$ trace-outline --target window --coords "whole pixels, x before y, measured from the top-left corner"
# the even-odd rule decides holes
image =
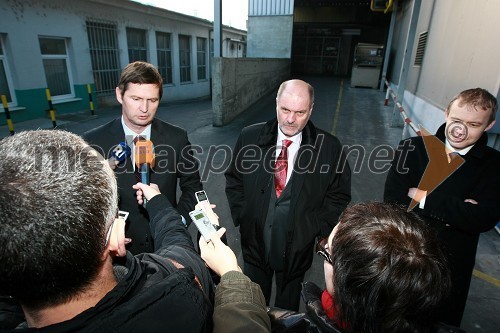
[[[116,86],[118,85],[121,69],[119,63],[119,52],[117,40],[117,28],[115,24],[92,21],[86,21],[90,49],[90,53],[95,87],[95,93],[99,95],[107,95],[114,94]]]
[[[191,65],[190,60],[191,52],[190,41],[190,37],[183,35],[179,35],[179,47],[180,69],[180,82],[187,82],[191,81]]]
[[[4,49],[2,37],[0,34],[0,95],[5,95],[9,106],[16,104],[15,95],[13,90],[13,86],[10,80],[11,78],[9,71],[8,63]],[[0,101],[0,108],[1,106],[1,99]]]
[[[197,74],[198,80],[204,80],[207,78],[206,71],[206,56],[207,52],[206,47],[206,39],[204,38],[199,38],[198,36],[197,41]]]
[[[69,59],[67,53],[66,40],[61,38],[56,38],[40,37],[39,41],[47,85],[54,100],[71,97],[74,96],[71,74],[69,64]]]
[[[129,62],[140,61],[147,61],[146,33],[146,31],[144,30],[131,28],[127,28],[127,41],[129,57]]]
[[[163,79],[163,84],[170,84],[173,82],[172,77],[172,69],[171,46],[171,34],[168,33],[156,32],[157,55],[158,63],[158,69]]]

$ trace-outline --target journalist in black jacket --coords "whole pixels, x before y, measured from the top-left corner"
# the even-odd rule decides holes
[[[21,304],[26,323],[15,322],[16,332],[28,331],[55,332],[101,332],[112,331],[135,332],[158,332],[166,330],[188,332],[212,332],[213,288],[211,277],[204,263],[195,250],[192,240],[179,215],[166,198],[150,187],[139,183],[134,185],[140,205],[139,190],[150,200],[147,206],[151,219],[149,223],[156,246],[154,253],[142,254],[135,257],[125,250],[125,219],[117,215],[117,185],[114,173],[106,162],[78,135],[58,130],[40,130],[19,133],[0,142],[0,242],[3,246],[0,255],[0,295],[11,297]],[[14,327],[6,327],[2,321],[0,327],[10,329]]]
[[[126,257],[116,260],[113,268],[118,284],[95,306],[85,311],[72,319],[39,329],[28,328],[25,322],[13,332],[104,332],[109,331],[132,332],[159,332],[163,331],[180,332],[212,332],[212,304],[214,291],[211,278],[203,262],[195,250],[191,238],[181,221],[180,216],[163,195],[157,195],[147,203],[148,211],[152,217],[150,225],[157,247],[154,254],[142,254],[134,256],[128,251]]]

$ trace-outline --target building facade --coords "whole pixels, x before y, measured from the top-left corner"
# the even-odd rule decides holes
[[[69,113],[89,109],[89,87],[92,93],[94,103],[100,105],[116,103],[114,93],[122,68],[131,62],[138,60],[148,61],[156,66],[164,78],[165,100],[170,101],[210,97],[211,58],[213,54],[213,23],[210,21],[126,0],[0,0],[0,94],[5,96],[14,122],[48,116],[47,88],[57,113]],[[224,26],[223,33],[222,55],[226,57],[244,57],[246,53],[246,31]]]

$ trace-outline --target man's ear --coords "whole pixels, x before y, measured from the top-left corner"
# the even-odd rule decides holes
[[[112,226],[111,234],[105,251],[104,256],[110,255],[113,256],[117,256],[121,257],[126,255],[125,240],[125,223],[124,219],[120,218],[116,218]]]
[[[496,120],[494,120],[485,128],[485,132],[492,128],[495,124]]]
[[[119,87],[116,87],[115,91],[116,97],[119,103],[122,104],[123,104],[123,101],[122,92]]]

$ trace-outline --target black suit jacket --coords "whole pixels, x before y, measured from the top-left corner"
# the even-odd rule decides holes
[[[195,208],[196,200],[194,195],[196,191],[203,190],[198,171],[199,165],[198,160],[193,157],[188,139],[187,132],[183,129],[157,119],[153,119],[150,138],[154,145],[155,157],[155,165],[151,172],[150,182],[158,185],[160,190],[184,217],[189,226],[190,221],[188,213]],[[133,240],[128,249],[134,254],[154,251],[153,242],[148,224],[149,218],[147,211],[137,203],[136,195],[131,186],[137,182],[130,157],[115,169],[118,183],[119,209],[131,212],[127,221],[126,236]],[[118,143],[126,140],[120,117],[108,123],[85,133],[84,137],[90,145],[108,159],[112,151]],[[176,194],[178,180],[182,193],[178,201]]]
[[[340,142],[337,138],[317,128],[309,120],[302,132],[302,142],[294,165],[290,204],[288,215],[288,229],[286,233],[286,250],[283,257],[286,282],[304,274],[311,265],[315,236],[328,236],[338,221],[339,217],[351,200],[351,172]],[[226,192],[234,224],[240,228],[243,257],[246,262],[259,267],[266,267],[266,258],[263,232],[271,196],[272,182],[274,178],[273,155],[275,151],[278,127],[276,119],[268,122],[252,125],[243,129],[235,147],[231,164],[226,173]]]

